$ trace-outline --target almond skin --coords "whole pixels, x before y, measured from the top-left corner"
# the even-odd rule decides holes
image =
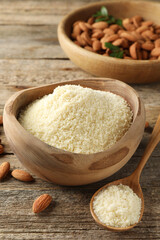
[[[5,179],[5,177],[8,173],[10,169],[10,163],[8,162],[3,162],[0,166],[0,179],[1,181],[4,177]]]
[[[118,46],[122,45],[124,40],[120,38],[118,38],[118,39],[112,42],[112,43],[114,46]]]
[[[93,42],[92,46],[94,51],[99,51],[101,48],[101,42],[98,40],[97,40]]]
[[[16,169],[12,171],[11,175],[18,180],[22,181],[27,182],[33,181],[33,177],[27,172],[23,170],[17,169]]]
[[[121,37],[126,39],[132,42],[135,42],[137,40],[136,37],[129,32],[125,31],[127,32],[122,32],[120,35]]]
[[[120,26],[116,24],[112,24],[112,26],[111,24],[109,28],[113,30],[115,33],[120,29],[122,28]]]
[[[107,37],[106,38],[106,42],[112,42],[118,39],[119,38],[118,34],[114,34],[112,35],[111,35]]]
[[[102,22],[97,22],[93,24],[92,25],[93,28],[104,29],[108,27],[108,23],[101,21]]]
[[[51,196],[47,194],[44,194],[40,196],[34,201],[32,209],[34,213],[39,213],[41,212],[49,206],[52,200],[52,197]]]
[[[155,48],[151,51],[151,55],[152,57],[156,57],[160,56],[160,47],[156,48]]]
[[[3,145],[0,144],[0,153],[1,155],[4,151],[4,149]]]
[[[139,47],[138,43],[136,42],[132,44],[129,49],[130,54],[132,58],[136,60],[137,58],[138,60],[138,55],[137,51]]]
[[[154,44],[150,41],[147,41],[145,42],[140,46],[144,49],[150,51],[154,48]]]
[[[137,31],[135,32],[141,33],[149,29],[148,28],[147,26],[141,26],[135,30]]]
[[[155,40],[155,48],[156,48],[160,47],[160,37],[159,39]]]
[[[0,125],[3,125],[3,117],[4,116],[0,115]]]
[[[79,26],[82,31],[88,31],[88,27],[86,26],[85,22],[79,22]]]

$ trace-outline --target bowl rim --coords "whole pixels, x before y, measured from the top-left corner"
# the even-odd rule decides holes
[[[78,79],[69,81],[59,82],[51,84],[44,85],[36,87],[32,87],[27,89],[22,90],[12,95],[8,100],[5,105],[4,110],[4,127],[5,125],[5,120],[9,117],[12,122],[12,123],[15,127],[16,128],[21,128],[21,131],[24,132],[27,137],[30,138],[34,139],[35,142],[39,143],[39,145],[44,146],[50,151],[54,150],[54,153],[60,154],[71,154],[79,156],[94,156],[96,155],[108,153],[117,149],[117,146],[123,146],[123,141],[127,138],[128,138],[130,132],[134,126],[134,124],[137,120],[138,115],[139,113],[139,109],[143,108],[144,110],[144,106],[142,100],[141,100],[139,95],[134,88],[133,88],[127,84],[119,80],[110,78],[98,78],[90,77],[92,78]],[[138,104],[137,111],[130,127],[124,135],[114,144],[109,148],[103,151],[98,152],[94,153],[86,153],[88,154],[82,153],[77,153],[64,150],[50,145],[44,142],[26,130],[20,123],[17,118],[20,111],[20,109],[17,111],[19,111],[16,117],[12,110],[15,105],[16,100],[26,92],[32,91],[44,88],[45,87],[49,87],[57,85],[56,87],[70,84],[73,85],[80,85],[79,81],[97,81],[97,83],[101,81],[104,82],[110,82],[114,80],[115,81],[115,85],[121,85],[122,87],[126,87],[126,86],[133,92]],[[145,124],[145,111],[144,113],[144,126]],[[50,94],[49,92],[48,94],[44,94],[42,97],[46,95]],[[8,111],[9,109],[11,112],[10,114]],[[86,86],[87,87],[91,88],[92,87]],[[122,97],[124,96],[118,95]],[[74,82],[77,81],[77,83]]]
[[[57,31],[58,33],[58,40],[60,37],[60,35],[62,35],[66,42],[70,45],[75,48],[75,51],[82,52],[83,54],[87,54],[88,56],[97,60],[97,58],[106,62],[108,62],[108,60],[117,64],[121,64],[126,62],[127,64],[131,65],[136,64],[134,65],[139,65],[143,64],[143,66],[146,65],[150,65],[151,63],[160,65],[160,60],[156,59],[157,60],[137,60],[131,59],[133,60],[127,59],[122,59],[106,56],[101,55],[87,50],[79,46],[72,41],[68,36],[65,31],[64,27],[66,23],[70,18],[71,17],[77,13],[82,11],[87,9],[88,8],[96,6],[102,6],[108,4],[124,3],[128,4],[142,4],[147,3],[148,5],[152,5],[159,6],[160,8],[160,3],[156,2],[146,1],[141,0],[139,1],[137,0],[133,1],[129,1],[123,0],[125,1],[119,0],[115,0],[111,1],[107,0],[108,1],[97,2],[86,4],[83,6],[72,11],[65,16],[63,18],[58,25]]]

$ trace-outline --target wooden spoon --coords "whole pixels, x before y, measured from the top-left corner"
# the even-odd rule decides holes
[[[146,163],[157,144],[159,143],[160,139],[160,115],[159,115],[155,126],[152,133],[150,140],[138,165],[135,171],[129,176],[119,180],[114,181],[104,186],[97,191],[96,191],[91,200],[90,205],[90,210],[93,217],[96,222],[100,225],[112,231],[125,231],[130,229],[137,225],[140,221],[143,215],[144,209],[144,202],[143,195],[141,187],[139,183],[140,176],[143,169]],[[141,208],[141,212],[140,217],[138,223],[136,223],[128,227],[123,228],[113,227],[106,225],[101,222],[100,221],[94,212],[93,206],[93,202],[96,195],[102,190],[106,188],[111,185],[118,185],[120,184],[127,185],[140,197],[142,202],[140,203],[142,204]]]

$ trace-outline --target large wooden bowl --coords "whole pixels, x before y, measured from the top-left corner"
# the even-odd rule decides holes
[[[100,55],[86,50],[74,44],[70,38],[72,25],[75,21],[80,20],[86,20],[94,13],[99,10],[101,6],[106,6],[110,14],[118,18],[122,18],[131,17],[137,15],[141,15],[144,19],[148,20],[152,20],[155,24],[160,24],[160,4],[158,3],[139,1],[108,1],[102,2],[93,3],[78,9],[72,12],[63,19],[60,23],[58,27],[58,36],[60,44],[62,48],[68,57],[78,66],[84,70],[96,76],[103,77],[109,77],[121,80],[128,83],[147,83],[151,82],[160,81],[160,60],[136,60],[118,59]]]
[[[141,140],[144,131],[145,119],[144,106],[135,90],[124,83],[117,80],[109,79],[85,79],[83,80],[78,80],[33,88],[21,91],[13,95],[7,102],[4,109],[4,130],[9,143],[13,151],[23,165],[36,175],[42,179],[63,185],[80,185],[92,183],[105,178],[116,172],[123,166],[124,166],[134,153]],[[20,110],[34,100],[52,92],[58,86],[67,84],[74,84],[104,91],[110,91],[121,96],[127,100],[131,107],[134,113],[132,125],[126,134],[112,147],[105,151],[93,154],[80,154],[68,152],[48,145],[32,135],[21,126],[17,119]]]

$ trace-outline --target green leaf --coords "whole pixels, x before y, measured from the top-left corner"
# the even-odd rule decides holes
[[[116,19],[111,15],[110,15],[108,20],[107,21],[108,25],[109,24],[115,23]]]
[[[99,11],[91,16],[96,17],[102,16],[101,13],[101,11]]]
[[[123,58],[123,51],[119,51],[121,52],[112,52],[109,56],[117,58]]]
[[[108,11],[106,7],[104,6],[102,6],[100,11],[102,16],[108,16]]]
[[[97,18],[95,21],[95,22],[106,21],[107,21],[107,18],[105,17],[99,17],[101,18]]]
[[[119,26],[123,27],[122,20],[120,19],[116,19],[115,24],[119,25]]]
[[[100,17],[98,16],[103,17],[108,17],[108,9],[107,11],[106,7],[102,6],[100,10],[101,11],[98,11],[94,14],[91,16],[96,17]]]
[[[105,42],[105,47],[109,48],[111,51],[121,51],[121,50],[118,46],[114,46],[113,44],[109,42]]]

